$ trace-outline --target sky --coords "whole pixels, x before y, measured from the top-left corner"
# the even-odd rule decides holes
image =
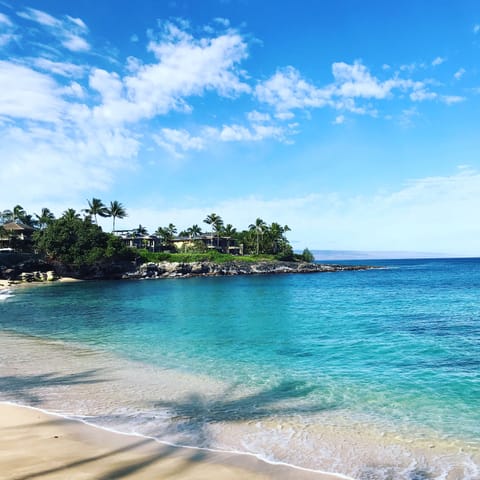
[[[291,227],[289,238],[295,249],[416,251],[480,256],[480,4],[477,0],[388,2],[372,0],[164,0],[77,0],[73,3],[58,0],[0,1],[0,209],[11,209],[17,204],[36,214],[45,206],[58,215],[71,206],[80,211],[92,197],[123,203],[129,216],[117,222],[117,228],[147,227],[151,232],[172,222],[180,230],[201,222],[212,211],[241,230],[259,218]]]

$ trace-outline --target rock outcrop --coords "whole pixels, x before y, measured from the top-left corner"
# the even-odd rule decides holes
[[[346,270],[366,270],[374,267],[366,266],[340,265],[289,262],[245,262],[237,261],[233,262],[217,263],[209,262],[208,261],[187,263],[172,262],[146,263],[141,265],[133,272],[125,273],[122,278],[150,279],[157,278],[168,278],[202,276],[226,276],[243,275],[266,274],[312,273],[345,271]]]

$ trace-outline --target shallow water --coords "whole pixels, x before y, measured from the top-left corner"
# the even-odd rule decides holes
[[[209,278],[174,280],[78,283],[15,289],[14,296],[0,304],[0,328],[11,333],[0,336],[2,368],[1,397],[88,418],[94,423],[123,431],[135,431],[175,443],[254,453],[268,459],[314,469],[338,472],[364,479],[478,479],[480,434],[480,260],[379,261],[388,269],[327,274]]]

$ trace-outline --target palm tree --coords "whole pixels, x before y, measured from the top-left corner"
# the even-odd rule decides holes
[[[255,231],[256,235],[256,254],[258,255],[260,252],[260,237],[264,232],[267,226],[267,225],[261,218],[257,218],[254,224],[249,225],[249,229],[252,231]]]
[[[168,232],[169,232],[172,237],[177,233],[177,229],[175,225],[171,223],[166,228]]]
[[[40,216],[39,214],[35,214],[36,218],[37,218],[40,229],[44,229],[51,221],[55,219],[55,217],[53,213],[47,208],[42,208]]]
[[[116,218],[117,218],[121,219],[126,217],[127,215],[126,211],[123,205],[119,202],[115,200],[116,201],[110,202],[110,206],[107,210],[107,216],[112,217],[113,219],[113,230],[111,231],[115,231],[115,226]]]
[[[212,230],[216,233],[217,239],[217,248],[219,245],[219,234],[223,226],[223,222],[222,218],[218,215],[214,213],[213,213],[209,215],[202,221],[205,223],[212,226]]]
[[[271,243],[272,253],[277,254],[281,249],[281,245],[285,243],[287,240],[284,234],[288,231],[290,231],[289,225],[282,226],[274,221],[270,226],[268,230]]]
[[[187,235],[191,238],[195,238],[201,235],[202,233],[202,231],[200,227],[196,224],[194,224],[186,230]]]
[[[62,218],[68,221],[72,221],[78,219],[80,219],[80,214],[76,212],[76,210],[72,208],[68,208],[62,215]]]
[[[89,208],[82,210],[89,215],[94,215],[95,223],[98,224],[97,215],[101,217],[108,217],[108,209],[105,205],[100,199],[96,198],[92,198],[92,200],[87,200]]]
[[[176,230],[175,228],[171,228],[172,226],[175,227],[172,223],[167,227],[158,227],[156,231],[155,230],[155,235],[160,238],[162,244],[165,248],[169,248],[172,246],[172,242],[174,234],[172,230]]]
[[[13,213],[11,210],[7,209],[5,210],[3,210],[0,214],[1,219],[1,223],[8,223],[13,221]]]
[[[230,237],[234,236],[237,232],[236,228],[231,224],[227,224],[224,228],[222,232],[225,236]]]
[[[140,224],[136,230],[136,234],[142,236],[148,235],[148,231],[145,227]]]
[[[21,222],[26,215],[26,212],[24,208],[20,205],[16,205],[13,209],[13,221],[20,220]]]

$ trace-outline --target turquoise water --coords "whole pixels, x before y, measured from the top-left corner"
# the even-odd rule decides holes
[[[340,434],[346,423],[372,427],[385,435],[400,436],[407,440],[429,438],[460,442],[477,449],[480,440],[480,259],[418,260],[368,262],[387,267],[379,270],[317,274],[111,282],[86,282],[16,289],[13,296],[0,303],[0,330],[61,341],[63,345],[73,345],[107,353],[119,359],[144,365],[158,373],[167,370],[206,379],[236,394],[240,400],[219,404],[218,393],[207,414],[195,419],[195,412],[185,412],[185,401],[162,398],[161,392],[155,391],[148,412],[161,412],[162,423],[169,416],[193,421],[226,429],[231,422],[255,422],[256,441],[250,431],[232,435],[239,444],[229,443],[230,449],[251,451],[272,459],[316,469],[334,468],[306,455],[306,434],[312,453],[318,438],[309,430],[312,425],[328,426],[330,434]],[[361,478],[451,478],[427,464],[425,476],[385,472],[385,466],[352,466],[346,461],[334,470]],[[289,426],[289,454],[283,454],[283,447],[267,452],[258,435],[267,420],[282,425],[283,419]],[[121,397],[108,422],[108,426],[131,424],[144,425],[134,414],[145,415],[145,394],[138,395],[138,404],[134,394],[128,401],[128,418],[121,418]],[[478,464],[474,462],[459,478],[478,478]],[[210,390],[200,391],[182,390],[185,395],[208,395]],[[8,399],[15,398],[14,385],[9,383]],[[225,446],[221,441],[210,441],[208,447]],[[296,448],[295,437],[302,437]],[[191,442],[203,441],[189,436]]]

